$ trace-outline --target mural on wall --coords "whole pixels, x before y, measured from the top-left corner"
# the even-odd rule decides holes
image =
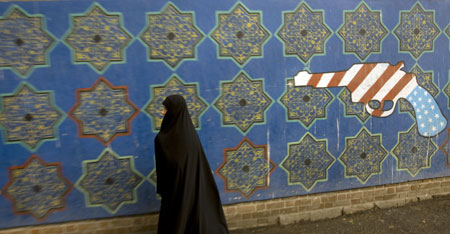
[[[417,124],[420,134],[427,137],[436,135],[442,131],[447,126],[447,121],[444,117],[432,95],[426,90],[418,85],[416,77],[413,73],[406,73],[401,70],[404,66],[404,62],[400,62],[395,65],[391,65],[387,63],[376,63],[354,64],[348,70],[336,72],[310,74],[308,71],[300,71],[295,77],[294,81],[296,86],[311,86],[316,88],[346,87],[350,92],[352,102],[363,102],[368,113],[377,117],[386,117],[392,114],[395,110],[397,101],[401,98],[405,99],[411,104],[417,116]],[[390,101],[391,106],[388,106]]]
[[[86,11],[85,15],[71,14],[71,29],[65,37],[64,40],[72,50],[72,56],[74,63],[87,63],[98,72],[104,72],[111,62],[118,63],[124,62],[125,54],[124,49],[130,42],[132,38],[128,32],[122,27],[122,22],[120,14],[108,14],[99,4],[94,4]]]
[[[276,168],[276,164],[268,157],[267,146],[265,145],[261,145],[255,146],[248,138],[244,137],[239,144],[239,145],[234,148],[228,148],[224,149],[224,160],[223,162],[216,171],[216,174],[225,180],[225,192],[231,192],[236,191],[240,193],[245,197],[249,197],[258,189],[263,189],[269,187],[269,177],[272,172]]]
[[[253,57],[261,57],[263,54],[263,46],[265,41],[270,37],[270,33],[265,29],[261,22],[261,13],[247,10],[243,4],[237,3],[230,12],[224,13],[225,12],[219,13],[217,15],[218,26],[210,33],[211,38],[218,44],[218,53],[219,57],[231,57],[235,62],[241,66],[245,64]]]
[[[288,175],[288,184],[301,184],[309,192],[317,182],[323,181],[327,181],[328,175],[328,170],[335,161],[332,155],[328,152],[326,139],[322,140],[318,140],[308,133],[297,143],[288,143],[288,153],[289,153],[280,165],[285,170]]]
[[[87,160],[83,161],[83,175],[77,182],[75,186],[84,193],[87,207],[101,206],[111,213],[116,213],[123,204],[135,203],[137,200],[136,189],[143,181],[142,175],[134,169],[134,162],[132,156],[125,156],[121,157],[117,155],[109,149],[105,149],[99,157],[95,160]]]
[[[345,167],[345,177],[355,177],[362,183],[366,183],[370,176],[376,173],[381,173],[382,169],[381,163],[382,163],[388,154],[387,150],[382,146],[381,137],[379,134],[371,134],[364,126],[355,137],[346,138],[346,147],[344,152],[338,157]]]
[[[162,60],[172,68],[176,68],[183,60],[195,60],[196,51],[196,47],[204,37],[203,33],[196,28],[194,20],[193,13],[180,12],[174,5],[169,3],[161,13],[148,13],[147,26],[140,36],[140,38],[148,48],[149,60]]]
[[[40,221],[44,220],[49,213],[59,210],[64,210],[66,206],[65,203],[65,196],[69,193],[72,188],[72,184],[62,174],[62,168],[60,163],[46,163],[38,155],[33,155],[21,166],[13,166],[9,168],[9,181],[3,189],[2,193],[12,201],[14,209],[14,212],[18,214],[29,214]]]
[[[368,1],[348,0],[335,2],[326,0],[285,1],[276,5],[268,1],[223,1],[211,3],[205,0],[111,1],[69,1],[57,2],[0,2],[0,172],[0,229],[20,226],[159,212],[160,199],[157,195],[153,142],[161,124],[164,98],[172,94],[183,95],[214,174],[224,204],[351,189],[450,175],[450,130],[447,119],[450,113],[450,15],[444,11],[450,7],[450,2],[425,0],[417,1]]]
[[[91,88],[81,89],[77,89],[77,102],[68,114],[70,115],[78,125],[79,133],[80,137],[95,137],[104,144],[108,144],[117,136],[130,134],[130,123],[137,113],[138,115],[138,110],[136,106],[128,100],[127,95],[128,90],[126,86],[112,86],[104,77],[100,77]]]
[[[283,41],[284,51],[285,55],[297,56],[305,63],[309,61],[314,54],[324,54],[325,50],[325,42],[331,35],[329,28],[323,23],[323,11],[312,11],[306,3],[302,2],[298,8],[293,12],[283,12],[283,19],[284,23],[279,30],[277,34],[279,38]]]
[[[387,30],[383,25],[381,21],[381,11],[371,11],[367,5],[363,1],[355,11],[344,11],[344,22],[337,32],[344,42],[344,49],[345,53],[354,53],[362,62],[371,54],[381,52],[381,43],[387,34]]]
[[[315,89],[311,87],[304,87],[294,86],[294,79],[287,79],[286,91],[280,99],[280,101],[286,109],[288,121],[295,121],[297,120],[305,126],[305,128],[309,128],[316,119],[322,119],[326,118],[326,112],[328,104],[334,99],[333,95],[329,91],[325,89]]]
[[[419,133],[415,124],[406,132],[399,132],[398,142],[396,146],[393,148],[392,153],[395,157],[397,161],[397,170],[407,170],[412,176],[416,176],[419,171],[424,168],[429,168],[430,166],[431,157],[434,155],[438,148],[435,144],[431,138],[422,137]]]
[[[23,82],[16,89],[13,94],[2,95],[1,100],[2,108],[0,112],[0,124],[4,130],[4,138],[5,143],[20,143],[31,151],[35,151],[45,140],[54,140],[58,137],[57,130],[59,124],[65,116],[58,107],[54,105],[53,96],[51,91],[43,92],[36,91],[30,84]]]
[[[395,36],[399,39],[399,48],[400,52],[406,51],[410,54],[417,60],[425,51],[434,51],[434,41],[441,31],[435,24],[434,19],[434,11],[425,11],[419,2],[414,5],[410,11],[400,11],[400,21],[398,25],[393,32]]]
[[[241,73],[231,82],[221,82],[221,94],[214,103],[215,107],[220,111],[223,125],[235,125],[241,131],[245,133],[249,130],[254,123],[264,123],[265,119],[265,112],[273,101],[265,94],[262,79],[251,80],[245,73]]]
[[[49,64],[48,54],[55,43],[55,40],[51,34],[47,31],[44,17],[40,15],[30,15],[18,6],[14,5],[0,18],[0,26],[1,30],[0,34],[2,39],[0,43],[0,68],[11,68],[22,77],[27,77],[31,72],[34,67],[48,66]]]

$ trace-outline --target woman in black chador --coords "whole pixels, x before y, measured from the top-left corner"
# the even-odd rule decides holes
[[[157,192],[162,196],[158,228],[158,234],[170,234],[174,233],[181,234],[217,234],[228,233],[227,226],[222,207],[217,187],[199,138],[191,120],[184,98],[179,95],[171,95],[165,99],[163,103],[166,112],[162,122],[160,131],[155,139],[155,149],[157,180]]]

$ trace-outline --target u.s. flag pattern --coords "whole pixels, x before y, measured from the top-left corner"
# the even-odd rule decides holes
[[[416,115],[417,125],[420,134],[427,137],[436,135],[440,132],[445,128],[447,124],[447,120],[443,117],[439,108],[436,102],[432,96],[425,89],[420,86],[416,86],[416,87],[407,97],[407,99],[413,107]]]

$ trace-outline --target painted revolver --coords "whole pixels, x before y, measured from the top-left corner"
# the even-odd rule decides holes
[[[434,136],[441,132],[446,127],[447,122],[432,95],[426,90],[418,85],[415,74],[411,73],[407,73],[401,70],[404,66],[403,60],[395,65],[387,63],[365,63],[352,65],[348,70],[342,71],[322,73],[310,73],[306,71],[300,71],[294,78],[295,86],[311,86],[315,88],[347,87],[351,93],[351,101],[365,103],[365,107],[369,114],[378,117],[385,117],[391,115],[399,98],[405,98],[413,107],[415,112],[419,134],[428,137]],[[385,104],[391,102],[391,107]]]

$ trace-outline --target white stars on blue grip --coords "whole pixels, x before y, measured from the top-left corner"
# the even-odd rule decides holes
[[[416,116],[417,124],[419,133],[424,136],[427,137],[435,136],[445,128],[447,124],[447,120],[443,117],[441,112],[436,102],[433,97],[423,87],[417,86],[407,97],[407,99],[414,109]]]

